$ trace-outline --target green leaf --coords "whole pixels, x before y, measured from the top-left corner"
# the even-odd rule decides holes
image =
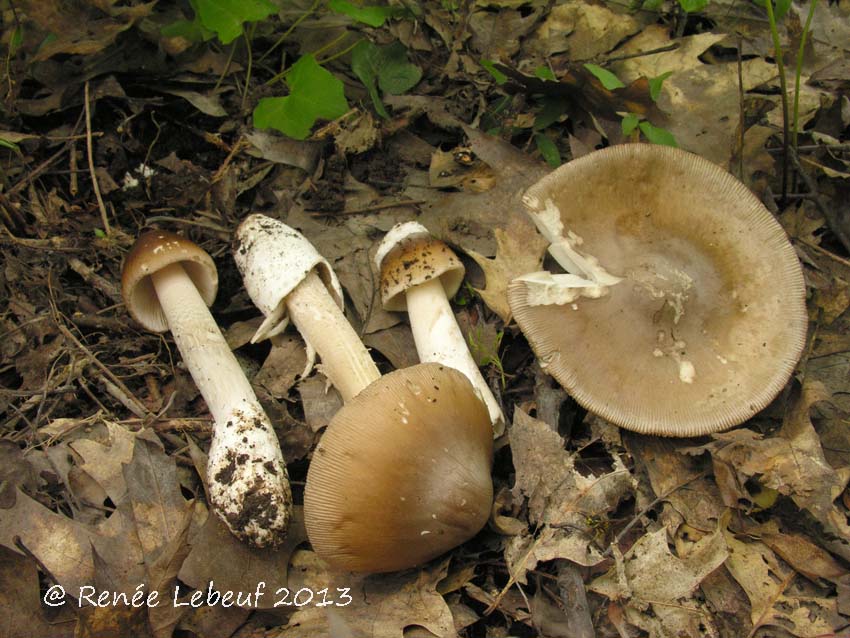
[[[194,20],[180,20],[165,26],[160,30],[160,34],[165,37],[181,37],[191,42],[197,43],[207,41],[213,38],[216,34],[203,26],[198,18]]]
[[[497,69],[494,62],[488,59],[481,59],[480,62],[481,66],[492,76],[498,85],[502,85],[507,82],[508,76]]]
[[[330,120],[337,118],[346,113],[349,107],[345,97],[342,82],[318,64],[312,55],[308,54],[301,57],[289,70],[286,76],[286,81],[291,93],[284,97],[262,98],[253,112],[253,125],[258,128],[273,128],[295,139],[304,139],[308,136],[313,125],[319,118]]]
[[[106,233],[101,229],[96,227],[93,231],[94,235],[98,238],[103,239],[107,237]]]
[[[772,4],[775,22],[779,23],[784,18],[791,6],[793,0],[774,0]],[[766,3],[770,0],[757,0],[757,4],[758,4],[766,9]]]
[[[672,75],[672,71],[668,71],[656,77],[649,79],[650,96],[654,103],[660,95],[660,94],[663,83],[666,79]]]
[[[352,69],[369,91],[377,112],[383,117],[388,117],[377,89],[388,94],[397,95],[405,92],[417,84],[421,78],[422,73],[419,67],[409,62],[407,58],[407,50],[399,41],[386,46],[379,47],[365,40],[357,44],[352,52]]]
[[[567,112],[569,105],[567,98],[563,96],[546,96],[541,99],[542,108],[536,115],[533,127],[535,131],[540,131],[559,121],[562,115]]]
[[[20,154],[20,148],[17,144],[4,139],[0,137],[0,148],[6,148],[16,152]]]
[[[216,33],[220,41],[224,44],[228,44],[243,33],[243,23],[262,20],[272,14],[277,12],[277,6],[268,0],[189,0],[202,25],[206,28]]]
[[[634,130],[638,125],[640,121],[640,116],[630,113],[623,118],[621,124],[622,131],[624,136],[630,136]]]
[[[554,73],[548,66],[542,65],[534,69],[534,75],[538,78],[543,80],[554,81],[558,81]]]
[[[10,39],[9,46],[9,56],[15,55],[20,47],[23,43],[23,25],[18,25],[15,29]]]
[[[354,20],[368,25],[372,27],[379,27],[383,25],[388,18],[398,16],[405,13],[404,9],[400,8],[376,6],[358,6],[346,0],[330,0],[328,5],[330,9],[336,13],[346,15]]]
[[[601,82],[605,89],[612,90],[625,87],[625,84],[618,79],[614,74],[599,66],[594,64],[587,63],[583,66]]]
[[[777,0],[773,3],[774,9],[774,16],[776,21],[779,22],[783,19],[791,7],[792,0]]]
[[[652,124],[647,121],[641,121],[639,124],[639,128],[644,135],[651,143],[656,144],[677,147],[678,145],[672,133],[662,128],[653,126]]]
[[[702,11],[708,4],[708,0],[678,0],[680,6],[686,13],[690,13]]]
[[[537,148],[545,160],[551,167],[556,168],[561,165],[561,155],[555,143],[549,137],[542,133],[535,133],[534,138]]]

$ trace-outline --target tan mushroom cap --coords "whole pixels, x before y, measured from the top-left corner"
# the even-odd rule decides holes
[[[207,305],[211,305],[216,297],[218,286],[218,275],[213,261],[209,254],[193,242],[181,236],[167,231],[153,230],[145,233],[139,237],[125,258],[122,275],[122,295],[128,311],[137,322],[147,329],[156,332],[167,332],[169,328],[149,275],[173,263],[181,263]]]
[[[464,278],[465,268],[452,249],[440,240],[427,235],[415,234],[402,239],[384,256],[380,264],[380,289],[384,308],[389,311],[403,311],[407,308],[405,293],[409,288],[439,277],[449,300],[456,294]]]
[[[678,149],[633,143],[593,152],[558,169],[527,190],[524,200],[533,218],[553,205],[559,210],[564,229],[580,238],[579,250],[595,258],[607,272],[624,279],[600,299],[581,298],[564,305],[531,305],[528,284],[516,279],[507,293],[514,316],[545,368],[588,410],[632,431],[671,436],[694,436],[721,430],[743,422],[765,407],[786,384],[803,349],[807,325],[804,281],[797,257],[781,226],[752,193],[733,176],[706,160]]]
[[[402,569],[426,562],[473,537],[487,521],[492,502],[492,432],[488,411],[462,373],[433,362],[389,373],[373,383],[335,415],[316,449],[308,472],[304,498],[305,520],[308,536],[315,551],[335,569],[380,573]]]

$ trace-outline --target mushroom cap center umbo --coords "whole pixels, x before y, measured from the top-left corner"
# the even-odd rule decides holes
[[[434,362],[392,372],[373,383],[335,415],[315,451],[308,474],[304,497],[306,527],[311,544],[320,556],[335,568],[355,571],[380,572],[402,569],[423,563],[470,539],[484,526],[492,504],[492,431],[487,410],[463,374]]]
[[[806,331],[805,290],[799,262],[781,226],[745,186],[711,162],[680,150],[646,145],[624,145],[595,152],[560,168],[529,189],[525,199],[532,217],[551,207],[558,209],[565,233],[571,233],[581,253],[594,257],[607,272],[623,279],[599,299],[580,298],[568,305],[529,306],[522,283],[512,284],[509,295],[516,319],[548,371],[588,409],[630,430],[686,437],[737,425],[766,405],[783,388],[802,350]]]

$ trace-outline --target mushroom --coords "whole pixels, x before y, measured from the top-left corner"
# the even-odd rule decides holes
[[[336,569],[366,572],[390,571],[414,566],[443,553],[474,536],[487,521],[492,501],[492,430],[488,412],[465,375],[439,364],[422,364],[380,376],[368,353],[342,313],[342,292],[330,267],[301,234],[280,222],[261,215],[252,215],[238,226],[233,252],[251,298],[267,317],[254,339],[279,332],[289,317],[320,357],[324,371],[347,402],[330,422],[314,452],[308,472],[304,494],[304,516],[308,536],[315,552]]]
[[[291,320],[306,342],[308,349],[308,366],[304,374],[308,373],[316,352],[320,355],[324,373],[346,401],[354,397],[360,390],[379,378],[380,374],[366,348],[343,314],[343,299],[341,287],[331,267],[303,235],[283,223],[260,214],[253,214],[244,219],[235,232],[233,255],[249,296],[266,317],[251,342],[255,342],[282,332]]]
[[[669,436],[696,436],[729,428],[746,420],[766,406],[787,382],[804,347],[807,324],[804,281],[799,263],[784,231],[771,214],[741,182],[709,161],[677,148],[632,143],[596,151],[561,167],[530,187],[522,199],[539,230],[552,244],[549,251],[567,273],[532,273],[514,280],[507,291],[513,315],[546,370],[588,410],[632,431]]]
[[[166,231],[151,231],[140,236],[125,259],[122,275],[122,292],[127,309],[133,318],[146,329],[156,332],[170,331],[185,363],[213,417],[214,427],[208,460],[208,489],[212,507],[234,535],[260,547],[280,543],[286,532],[292,501],[287,471],[276,435],[240,365],[231,351],[208,309],[217,294],[218,280],[215,264],[206,252],[188,239]]]
[[[443,242],[431,236],[427,228],[416,222],[406,222],[394,226],[380,243],[374,258],[375,267],[380,273],[381,296],[384,308],[389,311],[408,311],[411,328],[420,361],[440,363],[463,372],[468,377],[476,391],[487,406],[491,421],[498,431],[504,420],[500,407],[472,357],[448,300],[457,293],[465,273],[464,267],[453,251]]]
[[[456,370],[434,363],[424,363],[389,373],[370,385],[335,415],[316,448],[308,473],[304,496],[304,511],[307,533],[314,550],[335,569],[372,573],[405,569],[430,560],[470,539],[486,524],[492,503],[492,429],[486,407],[476,396],[466,376]]]

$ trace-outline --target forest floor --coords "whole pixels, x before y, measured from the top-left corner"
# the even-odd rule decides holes
[[[394,637],[619,636],[825,637],[850,635],[850,312],[850,1],[772,5],[776,38],[764,4],[732,0],[635,2],[469,0],[365,6],[347,2],[193,0],[189,2],[10,0],[2,3],[0,158],[0,636]],[[729,432],[687,440],[630,434],[583,409],[541,369],[506,305],[505,290],[512,278],[542,268],[546,245],[524,212],[520,194],[549,170],[601,148],[640,140],[677,145],[729,170],[753,191],[786,230],[805,274],[810,329],[803,356],[787,386],[767,408]],[[308,353],[297,332],[287,331],[273,343],[249,343],[261,319],[246,293],[231,254],[232,232],[243,218],[258,211],[303,231],[334,268],[345,292],[347,314],[384,373],[417,363],[407,316],[382,310],[372,258],[381,236],[398,222],[415,219],[458,251],[468,271],[453,308],[477,362],[501,404],[508,424],[495,443],[493,514],[474,539],[420,568],[369,577],[332,574],[307,543],[300,508],[311,453],[341,401],[319,370],[301,379]],[[208,508],[204,484],[212,420],[169,334],[148,333],[129,317],[121,296],[122,259],[145,228],[169,229],[193,239],[213,256],[221,284],[212,311],[277,430],[292,482],[297,513],[285,545],[253,550],[230,535]],[[145,595],[142,605],[113,600],[119,592]],[[223,604],[213,593],[240,593],[240,606]]]

